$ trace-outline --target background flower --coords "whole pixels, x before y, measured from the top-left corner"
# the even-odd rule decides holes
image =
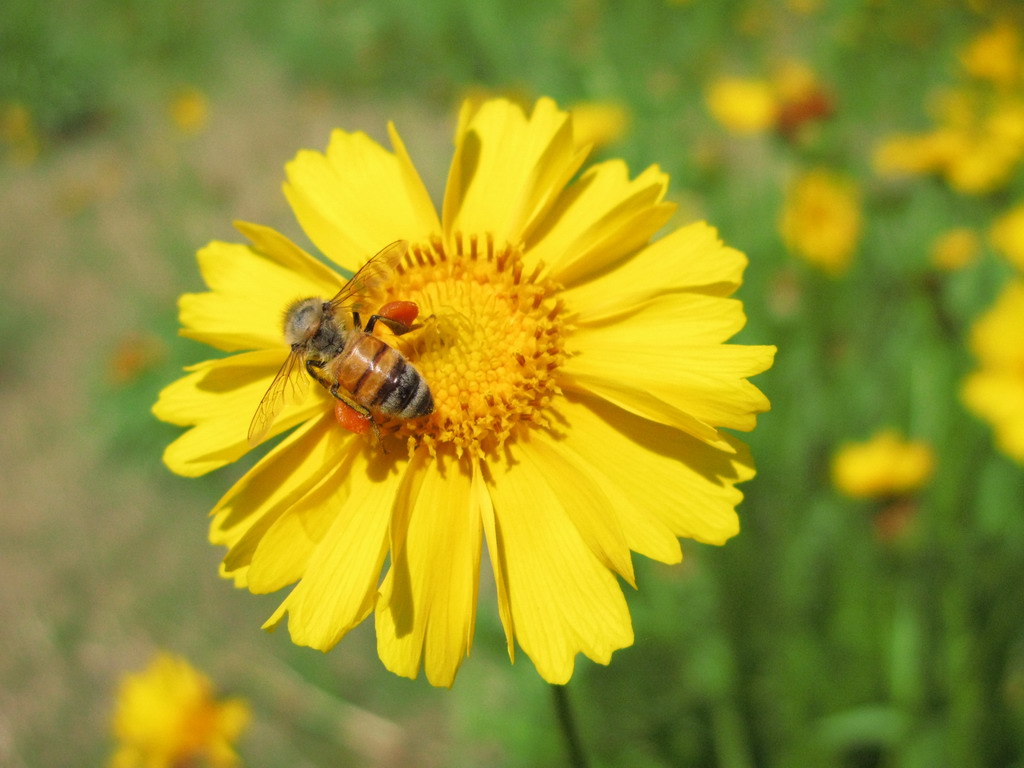
[[[1012,263],[1024,271],[1024,204],[1018,204],[998,217],[993,223],[989,235],[992,245]]]
[[[784,241],[790,249],[809,263],[834,276],[838,276],[847,270],[860,238],[861,222],[860,204],[857,190],[850,180],[824,169],[814,169],[803,174],[792,184],[787,194],[779,226]]]
[[[978,363],[978,369],[967,377],[963,386],[963,400],[972,411],[990,423],[995,432],[996,440],[1001,450],[1020,463],[1024,463],[1024,282],[1018,279],[1007,285],[992,308],[978,319],[971,331],[971,349]]]
[[[249,721],[249,708],[242,699],[216,700],[210,681],[181,658],[160,652],[145,670],[125,676],[120,684],[113,724],[118,747],[110,762],[111,768],[176,768],[187,765],[208,765],[214,768],[228,768],[240,763],[232,745]]]
[[[774,126],[778,108],[777,99],[770,84],[766,81],[749,78],[724,77],[713,81],[708,88],[706,99],[708,108],[714,118],[727,129],[738,134],[754,134],[763,132]]]
[[[832,476],[835,486],[841,493],[854,498],[884,498],[909,494],[920,489],[930,480],[934,470],[935,458],[932,449],[926,442],[905,440],[894,430],[880,430],[871,440],[859,443],[845,443],[837,451],[832,460]]]
[[[980,244],[978,236],[972,229],[962,227],[949,230],[935,238],[932,243],[930,254],[932,264],[942,270],[957,270],[974,263],[979,256]]]

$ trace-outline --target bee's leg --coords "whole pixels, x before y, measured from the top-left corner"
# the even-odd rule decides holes
[[[384,446],[379,429],[369,409],[356,402],[340,388],[338,384],[330,384],[328,388],[332,396],[345,404],[361,416],[368,420],[382,452],[386,455],[387,451]]]
[[[326,389],[330,391],[335,385],[327,376],[323,370],[324,362],[318,360],[306,359],[305,366],[308,374],[318,383]]]
[[[365,330],[366,333],[372,333],[374,325],[379,321],[399,336],[422,326],[418,325],[410,325],[397,320],[380,315],[374,314],[368,320]]]

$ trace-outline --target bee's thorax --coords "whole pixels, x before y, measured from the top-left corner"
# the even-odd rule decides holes
[[[323,314],[319,325],[306,343],[307,353],[322,360],[328,360],[340,354],[344,348],[347,338],[347,331],[334,317],[328,314]]]
[[[283,328],[285,340],[293,351],[303,351],[313,358],[325,360],[337,355],[344,346],[345,333],[331,313],[330,303],[318,298],[312,297],[294,302],[285,313]]]

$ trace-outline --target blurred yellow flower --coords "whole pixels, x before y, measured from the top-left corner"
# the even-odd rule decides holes
[[[788,59],[783,61],[774,69],[772,86],[779,100],[785,103],[804,101],[809,95],[821,89],[821,85],[814,70],[804,62],[793,59]]]
[[[989,232],[989,239],[993,247],[1002,254],[1013,264],[1020,269],[1024,271],[1024,203],[1019,203],[994,221]]]
[[[629,112],[623,104],[607,101],[592,101],[575,104],[569,110],[572,116],[575,140],[582,146],[590,144],[596,148],[606,146],[620,139],[625,133],[629,124]]]
[[[1024,464],[1024,280],[1016,279],[1008,284],[992,308],[980,317],[972,328],[970,346],[978,364],[978,369],[967,377],[963,385],[962,396],[968,408],[977,415],[992,425],[998,447],[1018,462]]]
[[[188,135],[195,135],[200,133],[205,129],[209,111],[209,104],[206,95],[197,89],[189,87],[181,89],[172,99],[168,108],[171,119],[176,128],[182,133]]]
[[[919,175],[938,171],[944,167],[950,154],[948,137],[935,132],[930,134],[895,135],[882,140],[876,147],[873,154],[873,167],[876,173],[886,176]]]
[[[295,428],[215,505],[210,540],[228,548],[222,573],[257,594],[296,585],[265,626],[287,619],[293,642],[326,651],[373,613],[380,659],[397,675],[416,677],[422,665],[431,684],[449,687],[473,640],[482,545],[487,546],[510,657],[517,642],[546,681],[565,683],[580,652],[601,664],[633,641],[632,623],[617,577],[634,584],[631,550],[669,564],[682,558],[678,536],[720,545],[738,531],[736,484],[754,475],[748,450],[724,429],[750,430],[769,403],[746,378],[770,367],[775,347],[725,344],[745,324],[741,302],[726,298],[739,286],[746,259],[700,222],[650,241],[674,210],[664,199],[668,178],[654,166],[631,180],[621,160],[596,164],[570,184],[587,154],[574,139],[572,118],[545,98],[529,114],[503,98],[462,107],[456,132],[455,153],[440,217],[392,125],[390,152],[362,133],[334,132],[326,154],[303,150],[287,167],[286,195],[309,239],[335,264],[352,271],[386,243],[407,239],[410,248],[381,301],[413,300],[428,320],[420,331],[391,339],[417,368],[433,392],[434,412],[412,422],[379,420],[387,455],[374,440],[339,429],[334,398],[317,386],[283,408],[269,436]],[[162,392],[154,411],[160,419],[191,428],[165,451],[165,463],[178,474],[198,476],[236,460],[250,450],[246,427],[288,351],[281,330],[281,310],[301,296],[332,296],[343,282],[341,276],[271,229],[240,223],[251,246],[214,242],[198,254],[209,292],[181,297],[182,333],[233,354],[199,364]]]
[[[1010,178],[1021,156],[1021,147],[1001,141],[991,136],[978,137],[964,134],[959,148],[951,153],[945,171],[948,182],[953,189],[964,194],[986,194],[1004,186]]]
[[[775,124],[778,107],[777,97],[771,84],[765,80],[724,77],[713,82],[708,89],[706,96],[708,108],[714,118],[728,130],[734,133],[746,135],[760,133],[771,129]]]
[[[923,441],[906,441],[897,431],[888,429],[880,431],[868,441],[845,443],[835,454],[832,461],[832,477],[835,487],[844,495],[854,498],[884,498],[909,494],[923,487],[930,479],[934,470],[934,456],[931,447]]]
[[[1016,93],[983,93],[961,88],[947,91],[937,101],[933,110],[937,124],[933,130],[919,134],[899,135],[885,139],[876,148],[873,159],[876,172],[883,175],[896,175],[934,173],[943,176],[953,189],[964,194],[985,194],[1000,188],[1008,182],[1024,155],[1024,100]]]
[[[946,271],[952,271],[960,269],[972,263],[977,259],[980,249],[979,237],[974,230],[962,227],[949,230],[935,238],[931,245],[930,254],[932,264],[938,269]]]
[[[966,73],[975,78],[990,81],[998,86],[1008,87],[1017,84],[1022,76],[1021,43],[1020,32],[1016,25],[1007,20],[1002,20],[995,23],[992,27],[977,35],[965,48],[961,53],[961,63]]]
[[[786,7],[791,11],[798,14],[805,15],[813,14],[819,11],[823,5],[824,0],[786,0]]]
[[[1006,146],[1019,160],[1024,146],[1024,99],[1017,97],[1004,97],[996,100],[984,119],[984,133],[994,144]]]
[[[799,132],[805,125],[828,118],[832,113],[834,108],[833,99],[820,81],[816,73],[805,63],[795,60],[786,60],[777,67],[773,79],[773,86],[776,92],[779,105],[776,118],[776,126],[780,134],[790,139],[796,139]]]
[[[214,768],[228,768],[239,764],[239,759],[232,746],[248,722],[250,716],[247,704],[241,699],[216,700],[210,681],[181,658],[161,652],[145,670],[125,677],[121,682],[113,722],[113,728],[118,746],[110,762],[111,768],[177,768],[208,765]]]
[[[20,165],[29,165],[35,161],[39,152],[39,140],[30,111],[26,106],[20,103],[9,103],[0,107],[0,142],[6,145],[8,158],[13,162]]]
[[[787,247],[808,262],[833,276],[838,276],[847,270],[859,241],[861,226],[860,200],[856,187],[851,180],[824,169],[813,169],[799,177],[788,191],[780,221],[780,232]]]

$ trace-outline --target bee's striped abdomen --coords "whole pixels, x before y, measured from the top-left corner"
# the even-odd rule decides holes
[[[434,405],[431,393],[423,378],[415,368],[402,357],[401,364],[392,369],[392,374],[381,388],[373,407],[383,413],[406,419],[427,415],[433,411]]]
[[[434,403],[428,386],[417,370],[397,351],[379,339],[369,334],[360,334],[333,364],[335,379],[342,388],[348,391],[356,402],[373,411],[403,419],[427,415],[433,411]]]

